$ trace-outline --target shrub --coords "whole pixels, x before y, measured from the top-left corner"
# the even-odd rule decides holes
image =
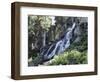
[[[79,64],[86,64],[87,62],[87,51],[81,52],[80,52],[76,50],[73,50],[69,51],[67,53],[67,51],[62,54],[60,54],[56,56],[51,60],[50,59],[49,65],[66,65]]]

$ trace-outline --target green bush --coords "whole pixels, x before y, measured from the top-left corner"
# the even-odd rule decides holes
[[[49,65],[66,65],[79,64],[86,64],[87,62],[87,52],[86,51],[84,52],[80,52],[76,50],[70,50],[72,51],[65,52],[62,54],[55,56],[51,61],[50,59]]]
[[[63,64],[61,65],[66,65],[68,61],[67,61],[66,57],[67,59],[68,52],[64,52],[64,54],[57,55],[51,60],[50,65],[58,65]]]

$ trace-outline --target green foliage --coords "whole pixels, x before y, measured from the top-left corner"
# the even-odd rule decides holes
[[[28,48],[29,54],[28,52],[29,56],[28,54],[29,57],[27,58],[29,58],[34,56],[34,52],[33,52],[35,48],[36,51],[40,51],[39,50],[43,45],[43,40],[45,44],[46,42],[46,34],[51,26],[52,21],[50,17],[48,16],[44,16],[36,15],[38,16],[33,15],[29,15],[28,18]]]
[[[88,50],[87,49],[88,43],[87,45],[88,41],[87,38],[87,34],[85,33],[84,32],[81,36],[81,40],[78,42],[73,42],[69,48],[68,50],[72,50],[75,49],[81,52]]]
[[[46,29],[44,30],[48,31],[50,27],[52,22],[50,18],[48,17],[50,16],[42,16],[41,19],[40,23],[43,29]]]
[[[67,64],[68,60],[67,61],[68,52],[64,52],[64,54],[57,55],[50,61],[50,65],[58,65],[62,64],[63,65]]]
[[[32,53],[32,59],[34,60],[38,55],[38,53]]]
[[[39,29],[39,25],[40,27],[41,25],[42,29],[49,30],[50,27],[52,22],[51,18],[48,16],[37,16],[31,15],[29,16],[28,17],[28,25],[29,29],[34,30],[34,29]],[[36,28],[36,27],[37,27],[38,28]]]
[[[68,57],[67,55],[68,64],[82,64],[87,63],[87,53],[85,52],[80,52],[76,50],[71,50],[73,51],[69,52]]]
[[[73,50],[69,51],[67,53],[67,51],[62,54],[55,56],[49,63],[49,65],[65,65],[78,64],[86,64],[87,62],[87,52],[86,51],[84,52],[80,52],[76,50]]]

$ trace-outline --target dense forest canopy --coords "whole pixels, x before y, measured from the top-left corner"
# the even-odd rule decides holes
[[[29,15],[28,18],[28,56],[29,62],[28,60],[29,66],[39,65],[37,64],[48,65],[56,65],[63,64],[61,65],[72,64],[86,64],[87,62],[87,52],[88,48],[87,45],[88,27],[88,18],[86,17],[77,17],[53,16],[49,16],[33,15]],[[72,29],[73,26],[74,28],[74,30],[69,34],[70,41],[70,45],[65,49],[63,53],[61,52],[58,56],[59,45],[58,47],[57,45],[59,41],[64,40],[65,34],[67,34],[68,35],[68,32]],[[55,56],[53,53],[53,56],[50,56],[50,58],[45,61],[44,59],[43,61],[44,55],[47,56],[47,55],[45,55],[48,50],[48,53],[54,52],[53,50],[56,48],[55,46],[57,46],[57,47],[56,52],[55,50]],[[48,56],[52,54],[49,54],[48,54]],[[40,54],[43,53],[42,55]],[[67,39],[68,37],[67,35]],[[66,41],[67,43],[67,40]]]

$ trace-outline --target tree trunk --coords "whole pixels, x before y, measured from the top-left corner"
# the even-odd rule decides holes
[[[46,46],[46,32],[44,30],[42,37],[44,38],[42,40],[43,46]]]

